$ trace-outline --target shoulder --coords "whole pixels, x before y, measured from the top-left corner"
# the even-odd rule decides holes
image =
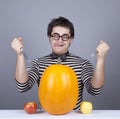
[[[69,58],[73,59],[77,61],[84,62],[84,60],[87,60],[79,56],[72,53],[69,53],[68,58]]]
[[[92,63],[87,59],[74,54],[70,53],[69,54],[67,58],[75,61],[83,65],[88,64],[92,65]]]
[[[42,61],[42,60],[51,59],[50,54],[48,55],[46,55],[42,57],[37,58],[37,60]]]
[[[36,58],[32,60],[32,63],[37,63],[38,64],[44,62],[48,60],[51,60],[50,54],[48,55],[44,55],[46,56]]]

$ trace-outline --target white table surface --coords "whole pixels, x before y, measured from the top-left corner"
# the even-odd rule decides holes
[[[46,112],[38,112],[34,114],[28,114],[23,110],[0,110],[0,119],[120,119],[120,110],[93,110],[92,113],[85,115],[86,114],[82,114],[79,112],[75,112],[73,111],[68,113],[64,115],[52,115]]]

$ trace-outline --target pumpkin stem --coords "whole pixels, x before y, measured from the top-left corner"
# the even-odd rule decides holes
[[[58,59],[57,64],[61,64],[61,60],[62,61],[60,57],[58,57]]]

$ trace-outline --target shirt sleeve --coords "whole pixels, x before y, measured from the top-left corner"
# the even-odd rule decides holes
[[[88,92],[89,93],[91,93],[89,94],[96,96],[94,95],[99,95],[102,91],[102,87],[98,88],[93,88],[91,85],[90,81],[92,78],[94,71],[93,65],[87,60],[84,60],[82,67],[82,79],[85,86]]]
[[[19,83],[21,82],[16,81],[16,85],[19,92],[24,92],[32,88],[35,83],[37,83],[37,82],[39,78],[38,65],[38,59],[36,59],[32,61],[30,66],[27,66],[28,80],[28,81],[24,83]]]

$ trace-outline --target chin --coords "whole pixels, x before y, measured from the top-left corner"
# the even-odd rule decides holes
[[[62,51],[53,51],[54,53],[60,55],[65,53]]]

